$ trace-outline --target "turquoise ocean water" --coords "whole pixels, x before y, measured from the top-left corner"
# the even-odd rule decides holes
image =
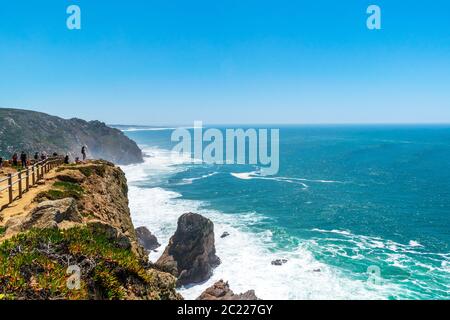
[[[158,252],[151,253],[150,258],[157,259],[176,227],[177,218],[184,212],[198,212],[212,219],[215,224],[217,253],[223,262],[206,283],[182,289],[182,294],[187,298],[193,298],[218,279],[227,279],[235,293],[255,288],[257,296],[267,299],[450,299],[450,126],[287,126],[280,128],[280,170],[278,175],[271,177],[258,176],[259,167],[247,165],[194,165],[183,157],[174,158],[171,151],[171,128],[129,129],[124,132],[139,144],[146,153],[146,163],[123,167],[130,184],[130,205],[134,222],[137,226],[145,225],[158,237],[163,245]],[[270,263],[276,259],[288,259],[282,266],[275,266]],[[381,272],[375,279],[367,269]],[[229,237],[219,238],[224,231],[230,233]]]

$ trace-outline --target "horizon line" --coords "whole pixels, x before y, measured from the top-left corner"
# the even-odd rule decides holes
[[[250,125],[259,126],[279,126],[283,127],[294,126],[450,126],[450,122],[351,122],[347,123],[343,122],[339,122],[333,123],[326,122],[322,123],[203,123],[203,126],[252,126]],[[162,128],[183,127],[193,128],[192,124],[164,124],[156,125],[134,124],[128,124],[106,123],[107,126],[135,127],[138,128]]]

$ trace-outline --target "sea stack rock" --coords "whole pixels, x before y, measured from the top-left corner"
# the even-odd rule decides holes
[[[235,294],[229,287],[228,282],[224,282],[222,279],[210,287],[203,292],[196,300],[259,300],[255,294],[254,290],[250,290],[242,294]]]
[[[149,251],[153,250],[159,247],[160,247],[160,245],[155,235],[152,234],[146,227],[142,226],[135,229],[137,238],[140,245],[145,249]]]
[[[186,213],[179,218],[176,232],[172,237],[162,256],[158,260],[156,264],[160,266],[178,278],[177,282],[177,286],[202,282],[208,279],[211,275],[214,268],[220,264],[220,259],[215,255],[214,226],[212,221],[198,214],[192,213]]]

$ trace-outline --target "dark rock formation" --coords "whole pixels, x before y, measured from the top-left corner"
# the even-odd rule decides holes
[[[222,233],[221,238],[224,238],[230,235],[229,233],[225,231],[224,233],[223,231],[223,235]]]
[[[284,264],[289,260],[286,259],[278,259],[274,260],[270,263],[273,265],[280,266]]]
[[[235,294],[229,287],[228,282],[224,282],[222,279],[210,287],[203,292],[196,300],[259,300],[255,294],[254,290],[250,290],[244,293],[240,294]]]
[[[160,247],[160,244],[159,244],[157,239],[146,227],[142,226],[135,229],[137,238],[140,245],[144,247],[146,250],[150,251]]]
[[[213,268],[220,264],[220,259],[215,255],[214,234],[214,225],[210,220],[198,214],[192,213],[186,213],[179,218],[176,232],[172,237],[162,256],[158,259],[157,264],[174,275],[178,278],[177,284],[178,286],[205,281],[211,276]]]
[[[0,156],[8,160],[14,152],[26,151],[30,157],[36,152],[46,152],[50,154],[57,153],[61,155],[69,154],[73,161],[76,157],[81,157],[81,145],[87,146],[88,158],[108,160],[118,164],[124,164],[138,163],[143,161],[142,153],[134,141],[125,136],[120,130],[111,128],[98,121],[92,121],[88,122],[80,119],[72,119],[68,120],[38,112],[24,110],[0,108]]]

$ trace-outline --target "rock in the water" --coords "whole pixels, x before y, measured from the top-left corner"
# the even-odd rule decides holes
[[[278,259],[274,260],[270,263],[273,265],[280,266],[284,264],[289,260],[286,259]]]
[[[150,251],[160,247],[160,245],[155,235],[152,234],[146,227],[142,226],[135,229],[137,238],[140,245],[145,249]]]
[[[213,268],[220,264],[220,259],[215,255],[214,234],[214,225],[210,220],[198,214],[192,213],[186,213],[179,218],[176,232],[172,237],[162,256],[158,259],[157,264],[178,278],[177,283],[178,286],[205,281],[211,276]]]
[[[224,282],[222,279],[210,287],[203,292],[196,300],[259,300],[255,294],[254,290],[250,290],[244,293],[240,294],[235,294],[229,287],[228,282]]]
[[[224,233],[223,231],[223,235],[222,233],[221,238],[224,238],[230,235],[229,233],[225,231]]]
[[[49,228],[58,227],[58,224],[65,221],[80,223],[82,222],[82,217],[78,211],[75,199],[71,198],[60,199],[62,200],[48,201],[40,202],[37,207],[32,210],[23,221],[21,227],[23,231],[31,228]]]

